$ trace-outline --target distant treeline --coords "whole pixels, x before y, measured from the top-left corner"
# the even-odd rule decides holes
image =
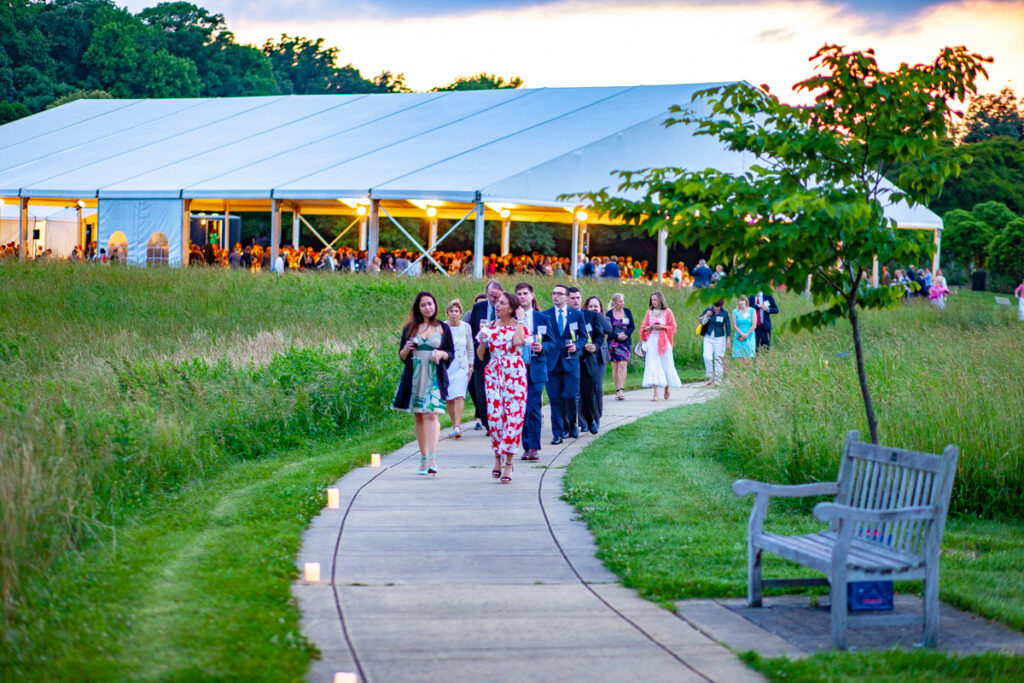
[[[402,75],[387,71],[366,79],[354,65],[337,65],[338,49],[324,46],[324,40],[282,35],[278,40],[268,39],[262,47],[239,44],[227,26],[224,16],[187,2],[164,2],[133,15],[110,0],[5,0],[0,3],[0,124],[82,97],[101,98],[217,97],[295,94],[387,93],[408,91]],[[522,79],[481,74],[460,77],[433,90],[521,87]]]

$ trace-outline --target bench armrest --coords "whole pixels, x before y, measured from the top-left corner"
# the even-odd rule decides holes
[[[905,507],[882,510],[876,510],[852,507],[829,502],[823,502],[816,505],[813,510],[814,515],[819,521],[830,522],[835,520],[852,521],[888,522],[916,520],[928,520],[936,518],[938,511],[937,506],[927,506]]]
[[[824,495],[835,495],[838,491],[838,482],[825,482],[795,485],[785,485],[771,484],[745,479],[741,479],[734,482],[732,489],[735,495],[742,497],[752,494],[766,494],[773,497],[804,497]]]

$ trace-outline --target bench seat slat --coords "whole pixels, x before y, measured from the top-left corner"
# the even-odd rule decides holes
[[[757,547],[809,566],[816,570],[828,573],[831,567],[832,554],[836,541],[836,532],[825,531],[814,534],[799,536],[784,536],[763,532],[755,541]],[[884,545],[859,539],[852,539],[847,565],[851,569],[862,571],[899,572],[917,568],[923,565],[922,559],[916,555],[900,551]]]

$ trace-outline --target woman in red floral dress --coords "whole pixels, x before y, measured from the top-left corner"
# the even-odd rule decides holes
[[[513,294],[507,292],[494,304],[496,321],[487,327],[482,326],[478,335],[477,356],[483,359],[486,350],[490,352],[490,360],[484,371],[487,417],[493,449],[495,453],[495,465],[491,475],[505,484],[510,483],[514,457],[520,445],[526,407],[527,381],[526,368],[521,357],[521,346],[532,338],[522,323],[523,312]]]

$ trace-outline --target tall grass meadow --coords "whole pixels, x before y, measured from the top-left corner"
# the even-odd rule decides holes
[[[116,543],[117,530],[170,494],[215,475],[231,465],[299,445],[327,442],[353,427],[370,425],[390,403],[401,370],[396,353],[400,330],[418,289],[432,290],[442,307],[457,296],[468,309],[483,282],[435,275],[417,278],[310,273],[279,276],[207,269],[145,269],[57,263],[0,264],[0,609],[17,608],[19,587],[28,573],[44,573],[57,558],[97,542]],[[627,305],[642,317],[650,289],[590,280],[584,291],[600,295],[607,307],[612,292],[625,290]],[[550,305],[551,277],[501,277],[507,289],[523,278],[533,282],[542,308]],[[691,334],[676,347],[680,366],[697,367],[700,341]],[[681,292],[667,292],[677,314],[688,307]]]
[[[882,444],[938,453],[949,443],[958,445],[961,452],[951,506],[952,514],[1009,520],[1024,520],[1024,342],[1024,328],[1009,307],[995,306],[991,296],[966,292],[951,296],[946,310],[941,312],[923,300],[904,301],[897,310],[870,312],[862,317],[867,376],[879,422],[879,439]],[[867,432],[848,323],[830,328],[779,337],[776,352],[758,358],[755,367],[735,365],[730,389],[722,395],[732,445],[726,457],[746,476],[782,483],[835,480],[843,436],[851,429]],[[791,314],[809,303],[791,295],[779,303]]]

